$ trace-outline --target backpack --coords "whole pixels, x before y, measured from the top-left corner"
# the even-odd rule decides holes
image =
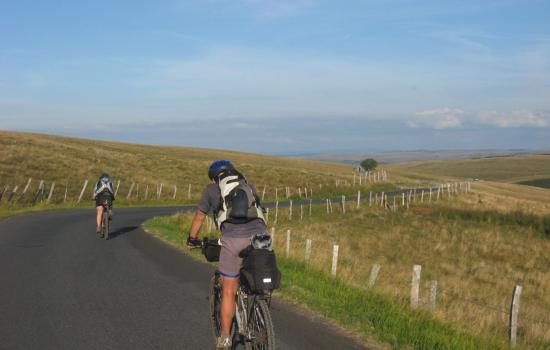
[[[248,291],[255,294],[267,294],[280,287],[281,275],[280,271],[277,266],[275,253],[273,250],[263,249],[259,249],[249,246],[238,255],[243,258],[242,265],[240,272],[241,285]]]
[[[239,173],[235,171],[229,171],[218,178],[218,185],[221,197],[216,217],[216,221],[219,228],[225,222],[240,224],[246,223],[256,219],[260,219],[264,221],[263,210],[258,199],[255,195],[252,188],[245,178]]]

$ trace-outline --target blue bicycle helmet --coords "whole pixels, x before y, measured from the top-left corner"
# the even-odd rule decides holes
[[[233,164],[230,161],[226,160],[218,160],[213,162],[210,166],[208,171],[208,175],[211,180],[213,179],[224,170],[230,169],[234,170],[235,168]]]

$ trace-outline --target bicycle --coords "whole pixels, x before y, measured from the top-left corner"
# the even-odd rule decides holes
[[[111,204],[109,200],[105,200],[100,204],[103,206],[103,210],[101,224],[100,237],[106,239],[104,240],[109,240],[110,230],[110,212]]]
[[[270,310],[271,296],[271,292],[267,291],[256,293],[250,289],[249,284],[241,282],[237,291],[235,316],[233,320],[230,334],[232,339],[232,349],[236,349],[237,344],[242,344],[248,350],[275,350],[275,335]],[[220,311],[222,287],[220,279],[220,273],[216,271],[210,282],[209,293],[210,316],[214,339],[217,339],[221,334]],[[202,243],[203,253],[208,261],[218,261],[221,245],[215,240],[209,240],[205,238]]]

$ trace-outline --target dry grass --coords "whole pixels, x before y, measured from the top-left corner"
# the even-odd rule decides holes
[[[484,180],[514,183],[531,180],[550,178],[550,155],[534,155],[530,156],[499,157],[470,160],[458,160],[419,162],[393,164],[386,166],[393,172],[401,172],[409,174],[429,174],[433,176],[460,178],[478,178]]]
[[[276,227],[275,241],[280,255],[285,251],[286,230],[291,229],[291,257],[303,258],[307,239],[313,239],[312,263],[330,272],[333,244],[340,245],[339,275],[354,285],[365,286],[374,262],[383,266],[375,289],[405,299],[409,296],[412,267],[416,263],[423,266],[421,299],[426,303],[429,293],[429,280],[437,280],[439,288],[438,306],[434,313],[437,318],[459,324],[477,334],[507,339],[508,312],[513,286],[519,284],[525,287],[521,305],[520,328],[520,340],[529,347],[544,348],[550,346],[550,296],[546,291],[550,289],[550,255],[550,237],[538,231],[536,225],[529,225],[529,221],[544,215],[549,219],[550,209],[531,199],[502,200],[507,195],[491,193],[492,187],[481,186],[479,191],[476,183],[473,193],[460,195],[456,201],[445,200],[436,204],[417,203],[408,210],[394,213],[363,205],[362,209],[348,209],[348,214],[336,213],[328,217],[324,207],[316,208],[315,215],[302,221],[281,220]],[[515,224],[513,214],[519,208],[538,215],[524,218],[524,224]]]
[[[119,199],[124,199],[128,193],[132,182],[136,183],[130,205],[142,202],[147,188],[149,199],[155,193],[157,184],[164,183],[163,198],[170,201],[174,192],[174,185],[177,185],[177,202],[187,201],[194,203],[199,196],[203,186],[208,182],[206,171],[211,162],[216,159],[230,159],[258,188],[261,193],[266,184],[266,198],[271,199],[275,198],[275,187],[279,188],[278,197],[282,199],[284,186],[290,186],[294,195],[298,188],[313,190],[313,196],[325,195],[335,191],[335,179],[350,184],[352,180],[352,166],[342,164],[328,163],[226,151],[194,148],[151,146],[80,139],[46,135],[0,131],[0,188],[7,184],[12,188],[18,184],[20,193],[30,176],[33,180],[27,196],[36,191],[39,182],[42,178],[46,184],[46,196],[52,182],[56,181],[52,202],[62,202],[66,185],[69,198],[73,200],[79,196],[84,180],[89,179],[92,183],[104,169],[111,174],[114,180],[121,180]],[[191,201],[187,197],[189,184],[191,187]],[[89,185],[85,198],[91,190]]]

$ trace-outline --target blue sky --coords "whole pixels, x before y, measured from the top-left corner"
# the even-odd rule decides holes
[[[185,1],[98,1],[88,2],[62,1],[0,1],[0,129],[23,130],[146,143],[185,145],[274,153],[340,150],[359,151],[404,149],[550,148],[550,1],[319,1],[309,0],[281,1],[239,0]]]

